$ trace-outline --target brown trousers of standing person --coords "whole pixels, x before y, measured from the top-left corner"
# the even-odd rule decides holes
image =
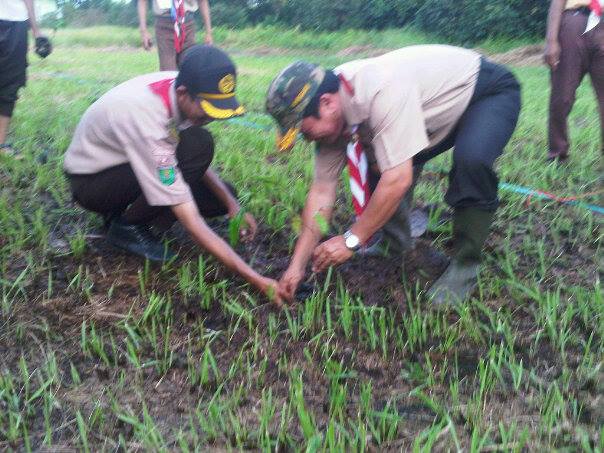
[[[156,16],[155,21],[155,32],[160,64],[160,71],[174,71],[178,70],[178,65],[179,59],[186,49],[195,44],[195,39],[196,27],[194,17],[192,13],[187,13],[185,25],[185,40],[182,52],[177,53],[174,46],[174,19],[169,16]]]
[[[600,115],[601,135],[601,147],[604,139],[604,24],[601,23],[585,34],[588,17],[588,11],[584,10],[568,10],[563,13],[559,33],[559,43],[561,48],[560,61],[556,68],[551,71],[551,88],[549,118],[549,150],[548,157],[563,159],[568,157],[569,145],[567,120],[574,103],[576,91],[585,75],[589,73],[593,87],[597,97]]]

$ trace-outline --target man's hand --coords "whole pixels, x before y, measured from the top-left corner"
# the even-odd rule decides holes
[[[316,247],[313,253],[313,259],[312,272],[321,272],[330,266],[340,264],[352,257],[353,252],[346,247],[344,237],[340,235],[327,240]]]
[[[245,213],[243,217],[243,221],[247,224],[247,228],[240,228],[240,235],[242,242],[248,242],[253,241],[256,235],[258,227],[255,218],[249,213]]]
[[[553,70],[555,70],[560,60],[561,48],[559,42],[557,41],[547,42],[544,52],[544,60],[547,65]]]
[[[252,241],[255,237],[258,229],[257,223],[255,219],[251,213],[245,212],[241,220],[241,223],[239,229],[239,236],[243,243]],[[234,218],[241,212],[241,207],[237,204],[234,208],[229,210],[228,214],[229,220]]]
[[[256,287],[274,304],[278,307],[283,307],[283,301],[286,297],[285,292],[281,289],[279,284],[276,280],[269,278],[265,277],[261,277],[257,283],[256,282]]]
[[[211,33],[207,33],[205,34],[204,43],[207,45],[213,45],[213,37]]]
[[[228,268],[242,277],[248,282],[267,296],[272,302],[278,306],[283,304],[284,293],[280,290],[278,282],[274,280],[261,275],[244,262],[240,256],[221,238],[207,225],[199,213],[197,206],[194,201],[189,201],[178,205],[172,206],[172,210],[179,221],[191,235],[195,242],[208,252],[214,256]]]
[[[304,270],[301,270],[295,267],[290,266],[283,275],[279,281],[280,288],[284,294],[285,299],[291,302],[294,300],[295,294],[298,287],[300,283],[304,276]]]
[[[240,239],[245,243],[253,241],[256,235],[258,227],[255,219],[251,214],[246,212],[243,216],[239,231]]]
[[[153,44],[152,38],[149,32],[145,29],[141,31],[141,40],[143,48],[148,51],[152,48]]]

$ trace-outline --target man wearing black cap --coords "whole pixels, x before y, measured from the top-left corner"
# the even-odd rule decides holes
[[[202,218],[226,215],[232,218],[242,210],[232,188],[223,182],[209,166],[213,158],[214,148],[212,136],[203,126],[214,120],[226,119],[243,114],[244,110],[235,97],[236,71],[234,64],[224,52],[212,46],[197,45],[185,52],[179,72],[160,72],[134,78],[112,89],[88,108],[77,127],[65,157],[64,168],[70,183],[74,199],[85,208],[102,215],[108,225],[107,240],[113,245],[154,261],[164,261],[173,255],[150,231],[149,224],[157,221],[178,220],[187,230],[197,244],[215,256],[230,269],[239,274],[277,303],[281,302],[276,282],[255,272],[217,235],[206,224]],[[246,224],[241,230],[244,241],[253,238],[257,226],[251,215],[246,214],[243,218]]]

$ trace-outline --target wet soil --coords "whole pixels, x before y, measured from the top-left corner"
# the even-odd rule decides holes
[[[149,300],[141,296],[140,279],[145,267],[140,259],[106,245],[100,230],[88,235],[86,250],[79,259],[61,252],[78,226],[74,221],[58,223],[52,239],[58,246],[56,253],[46,257],[52,278],[52,295],[48,296],[48,273],[30,276],[24,282],[26,302],[17,307],[10,321],[20,327],[19,334],[0,335],[0,354],[3,368],[19,373],[19,358],[25,355],[31,368],[42,365],[50,352],[55,355],[64,385],[55,390],[61,406],[54,411],[54,444],[70,446],[78,428],[70,423],[76,410],[89,415],[97,404],[109,409],[112,397],[136,413],[141,411],[143,401],[160,428],[166,433],[182,425],[195,407],[210,399],[221,383],[212,380],[203,386],[190,383],[187,358],[190,353],[200,357],[203,349],[188,350],[190,337],[199,335],[201,325],[205,332],[228,331],[237,319],[216,299],[207,308],[203,308],[196,299],[183,296],[177,289],[174,267],[168,273],[156,264],[149,271],[148,293],[171,294],[173,317],[170,347],[173,353],[173,364],[165,375],[150,367],[135,371],[122,354],[113,366],[83,352],[80,343],[82,323],[94,324],[99,331],[112,334],[118,346],[124,344],[124,330],[116,328],[126,317],[141,318]],[[472,380],[486,348],[472,344],[457,346],[454,356],[438,352],[438,344],[429,342],[421,352],[408,352],[384,358],[379,351],[370,351],[353,338],[337,337],[332,361],[343,365],[351,374],[346,411],[351,418],[358,412],[359,383],[370,380],[373,387],[373,406],[376,411],[394,410],[406,421],[389,450],[408,449],[417,433],[434,423],[436,415],[430,407],[417,398],[409,397],[409,392],[423,382],[420,371],[428,363],[457,363],[456,379],[461,381],[461,394],[472,395]],[[403,256],[377,257],[357,257],[336,268],[327,289],[334,294],[341,283],[353,296],[360,296],[365,304],[389,307],[400,322],[408,310],[406,296],[434,281],[447,266],[448,242],[442,251],[432,245],[436,236],[429,232],[417,240],[415,248]],[[264,390],[270,388],[274,397],[274,406],[279,409],[290,396],[289,377],[295,368],[302,370],[306,406],[315,413],[317,426],[324,427],[329,417],[330,380],[318,365],[324,361],[305,335],[297,340],[280,336],[275,344],[261,334],[259,358],[269,363],[262,386],[248,390],[238,406],[241,421],[254,427],[257,422],[256,411]],[[511,307],[514,311],[513,328],[518,332],[516,345],[518,356],[543,384],[562,372],[558,354],[545,342],[535,351],[534,342],[535,327],[532,313],[523,307]],[[237,251],[260,272],[277,279],[288,266],[291,230],[272,231],[262,226],[254,243],[237,245]],[[285,316],[213,261],[207,259],[206,282],[226,282],[227,299],[247,304],[244,294],[249,293],[260,301],[252,313],[259,332],[268,332],[270,316],[275,316],[285,325]],[[585,285],[599,272],[594,263],[593,249],[577,247],[569,236],[562,245],[569,252],[562,270],[570,284]],[[254,334],[243,325],[229,338],[220,335],[212,345],[218,367],[224,376]],[[539,417],[534,407],[527,403],[533,397],[534,389],[529,388],[527,392],[514,395],[496,391],[486,416],[499,420],[502,409],[517,417]],[[108,419],[91,440],[95,445],[106,444],[120,435],[129,440],[133,437],[132,427],[116,419]],[[594,424],[604,421],[604,417],[593,403],[603,391],[578,382],[576,390],[586,404],[586,423]],[[196,263],[198,252],[177,226],[168,231],[174,248],[179,248],[178,264]],[[298,302],[289,308],[294,311],[304,309],[304,299],[326,284],[326,274],[313,276],[309,273]],[[7,278],[14,279],[28,266],[24,253],[12,256]],[[40,447],[44,432],[43,415],[40,411],[30,429],[34,448]],[[496,255],[507,234],[496,228],[487,245],[487,253]],[[536,264],[520,256],[517,272],[529,275]],[[487,302],[492,309],[510,309],[510,299],[501,298]],[[81,385],[71,385],[71,364],[80,373]],[[579,363],[582,352],[568,353],[567,366]],[[218,221],[211,224],[224,237],[228,236],[226,223]],[[512,238],[511,247],[522,249],[522,232]],[[338,212],[336,218],[341,225],[347,225],[351,219]],[[79,273],[86,278],[74,290],[74,276]],[[291,434],[303,439],[295,418]],[[152,358],[153,351],[148,345],[141,355]],[[446,399],[447,384],[439,390]],[[451,312],[448,316],[454,322],[458,316]],[[236,383],[228,382],[227,389],[236,387]],[[250,441],[248,447],[253,449],[259,446]],[[0,440],[0,451],[8,446]],[[223,440],[214,445],[219,448],[225,444]],[[497,272],[496,266],[487,271]]]

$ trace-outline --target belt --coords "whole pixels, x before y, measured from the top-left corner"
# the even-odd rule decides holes
[[[591,9],[587,6],[580,6],[582,7],[574,8],[567,11],[572,12],[576,14],[581,14],[589,16],[591,12]]]
[[[158,19],[167,20],[173,21],[174,20],[171,16],[169,12],[168,13],[160,15],[158,15],[154,16]],[[185,14],[185,20],[187,21],[194,20],[195,18],[195,12],[191,11],[187,11]]]

